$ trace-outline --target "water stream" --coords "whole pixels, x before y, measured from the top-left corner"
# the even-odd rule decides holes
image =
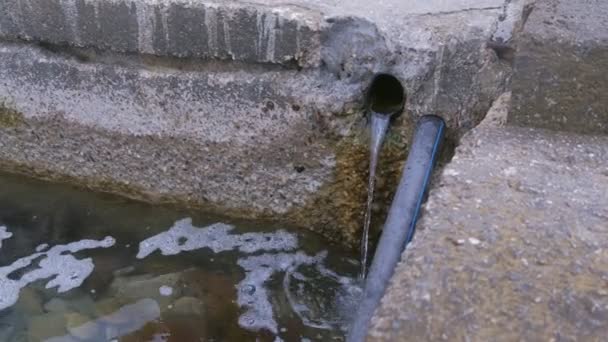
[[[380,114],[372,111],[371,116],[370,160],[368,186],[367,193],[366,209],[364,219],[363,233],[361,240],[361,255],[360,260],[361,263],[360,278],[364,279],[366,275],[369,255],[369,232],[371,221],[371,215],[374,196],[374,192],[378,159],[382,144],[390,122],[390,115]]]
[[[65,186],[0,174],[0,341],[312,341],[343,340],[346,327],[356,307],[361,291],[357,277],[359,263],[354,255],[321,239],[317,235],[270,222],[250,222],[165,206],[155,206],[108,195],[91,193]]]

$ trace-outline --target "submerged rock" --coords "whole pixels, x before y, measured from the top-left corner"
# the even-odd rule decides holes
[[[158,305],[154,300],[148,299],[143,299],[131,304],[119,308],[114,312],[108,315],[98,318],[94,320],[90,320],[88,316],[75,313],[70,313],[64,316],[64,321],[69,332],[68,334],[56,335],[52,338],[45,340],[45,342],[91,341],[111,341],[126,335],[140,330],[150,322],[156,322],[160,316],[160,309]]]
[[[110,324],[122,324],[128,321],[129,319],[128,317],[120,315],[111,315],[117,311],[122,307],[120,300],[114,297],[110,297],[96,302],[95,305],[96,314],[100,321],[106,322]]]
[[[66,332],[66,317],[63,313],[51,312],[40,315],[31,316],[28,321],[28,330],[27,328],[28,340],[31,342],[37,342],[57,336],[63,336]]]
[[[44,310],[47,312],[64,312],[68,310],[68,304],[65,300],[58,298],[52,298],[51,300],[44,304]]]
[[[172,304],[172,308],[167,312],[171,314],[184,315],[196,315],[200,316],[205,313],[205,309],[204,302],[198,298],[194,297],[181,297]]]
[[[79,313],[71,312],[66,314],[66,326],[69,333],[73,336],[79,339],[84,340],[94,339],[93,338],[99,335],[100,329],[100,325],[89,317]]]
[[[15,306],[16,310],[27,315],[38,315],[43,314],[42,299],[40,293],[34,289],[29,287],[27,287],[21,290],[19,298]]]
[[[173,302],[174,299],[179,297],[181,293],[179,284],[181,273],[170,273],[154,277],[150,275],[142,275],[127,277],[116,277],[110,286],[110,290],[116,298],[122,301],[127,302],[139,299],[148,298],[155,300],[163,310],[167,308],[169,304]],[[172,288],[171,294],[167,295],[161,294],[160,289],[165,286]]]

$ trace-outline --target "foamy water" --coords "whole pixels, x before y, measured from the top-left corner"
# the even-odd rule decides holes
[[[45,252],[38,252],[26,257],[20,258],[8,266],[0,267],[0,311],[15,304],[19,297],[20,290],[31,283],[39,280],[52,278],[46,284],[46,289],[57,288],[57,292],[61,293],[79,287],[82,283],[92,272],[95,267],[91,258],[78,259],[68,253],[75,253],[84,250],[98,248],[107,248],[113,246],[116,241],[111,237],[107,237],[102,240],[83,240],[63,245],[57,245]],[[26,273],[16,280],[8,278],[8,275],[18,270],[23,269],[33,264],[39,258],[37,268]]]
[[[245,253],[251,253],[263,250],[289,250],[297,247],[297,236],[283,231],[279,231],[271,233],[260,233],[228,234],[236,227],[221,223],[217,223],[203,228],[193,227],[191,218],[186,218],[178,221],[167,231],[148,238],[140,243],[137,258],[141,259],[158,250],[164,255],[175,255],[181,252],[195,250],[205,248],[209,248],[215,253],[226,251],[238,250]]]
[[[7,227],[5,226],[0,226],[0,249],[2,246],[2,241],[8,239],[13,235],[12,233],[7,231]]]
[[[196,212],[178,212],[171,208],[156,207],[109,196],[100,196],[42,182],[32,182],[0,174],[0,340],[105,341],[120,339],[143,341],[180,340],[339,340],[343,338],[342,330],[358,297],[357,261],[354,256],[326,243],[310,232],[254,222],[236,223]]]
[[[296,271],[303,265],[313,265],[318,273],[317,278],[326,277],[335,281],[336,285],[343,288],[338,292],[343,302],[349,302],[348,295],[355,299],[361,292],[352,289],[358,288],[353,279],[341,276],[327,268],[324,263],[328,251],[321,251],[314,255],[309,255],[302,251],[298,251],[297,235],[280,230],[270,233],[229,234],[235,226],[217,223],[204,227],[194,227],[190,218],[177,221],[168,231],[160,233],[141,242],[137,258],[142,259],[158,250],[164,255],[174,255],[184,252],[207,248],[216,253],[237,250],[244,254],[252,254],[262,251],[290,251],[292,252],[270,253],[240,257],[236,263],[245,271],[246,276],[237,286],[237,304],[246,311],[240,315],[238,322],[242,328],[253,331],[265,329],[276,334],[280,331],[270,299],[271,295],[266,285],[271,278],[281,273],[284,274],[283,289],[293,311],[301,320],[304,325],[319,329],[336,329],[335,325],[344,323],[337,317],[312,318],[310,314],[313,310],[297,298],[304,293],[290,293],[291,277],[307,280]]]

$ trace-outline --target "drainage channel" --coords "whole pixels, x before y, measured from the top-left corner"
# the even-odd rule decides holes
[[[308,230],[291,228],[280,223],[239,220],[199,211],[137,202],[110,195],[92,193],[60,184],[56,184],[0,173],[0,341],[100,342],[115,341],[341,341],[360,294],[356,255],[336,245],[332,245]]]
[[[439,151],[444,137],[445,123],[439,116],[427,115],[419,119],[414,135],[409,154],[380,239],[364,286],[364,290],[357,313],[352,323],[346,341],[353,342],[364,341],[366,336],[370,321],[376,308],[379,303],[403,251],[408,243],[412,240],[416,224],[433,169],[438,157]],[[382,76],[382,78],[376,77],[372,85],[370,92],[374,101],[380,100],[385,103],[394,103],[395,98],[395,87],[385,89],[386,82],[375,82],[391,76]],[[362,270],[365,271],[367,247],[367,229],[364,228],[362,240]],[[377,114],[372,102],[370,109],[372,117]],[[373,175],[370,168],[370,187],[373,186]],[[401,111],[390,110],[384,113],[391,115]],[[373,153],[378,153],[377,149],[372,148],[372,164],[374,158]],[[372,201],[368,197],[368,207]],[[373,193],[373,188],[368,190]],[[373,135],[375,131],[372,126]]]

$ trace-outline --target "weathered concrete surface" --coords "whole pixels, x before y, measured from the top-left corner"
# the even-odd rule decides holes
[[[143,0],[3,0],[0,4],[0,36],[46,42],[52,44],[113,50],[119,52],[140,53],[167,56],[230,59],[241,61],[288,64],[297,61],[301,66],[318,65],[320,34],[318,13],[293,6],[272,7],[266,6],[254,6],[245,2],[227,2],[176,0],[165,1]]]
[[[473,25],[458,25],[458,19],[444,24],[454,37],[465,36],[469,30],[485,31],[494,28],[483,21],[496,22],[496,15],[504,11],[510,2],[505,0],[411,1],[388,0],[372,3],[364,1],[268,0],[219,2],[208,0],[6,0],[0,3],[0,36],[78,47],[92,47],[122,52],[153,54],[160,56],[215,58],[255,62],[284,63],[296,62],[301,66],[317,66],[324,59],[323,50],[341,49],[340,54],[348,53],[350,49],[366,51],[365,56],[342,56],[355,59],[364,57],[381,58],[384,51],[372,51],[378,48],[389,50],[384,44],[398,44],[414,37],[430,47],[435,28],[425,25],[421,27],[404,25],[410,18],[418,16],[467,15],[467,12],[476,12],[476,16],[466,19]],[[344,29],[344,22],[351,33],[348,46],[343,42],[335,42],[344,46],[328,46],[326,37],[331,31]],[[358,46],[356,32],[363,37],[376,35],[379,40],[368,47]],[[455,28],[465,29],[459,33]]]
[[[430,1],[416,0],[406,4],[396,0],[373,3],[361,1],[263,1],[243,2],[127,0],[5,0],[0,3],[0,167],[46,178],[65,179],[98,189],[156,201],[165,200],[213,208],[241,216],[271,217],[297,223],[349,244],[356,243],[362,219],[368,163],[363,106],[364,93],[375,72],[390,72],[402,81],[407,93],[406,113],[394,123],[381,162],[376,218],[381,220],[406,155],[412,124],[418,116],[434,112],[445,117],[452,138],[477,125],[495,98],[504,91],[510,72],[509,63],[487,42],[514,30],[502,22],[519,22],[521,1],[488,0]]]
[[[603,341],[608,335],[608,191],[608,137],[557,134],[546,131],[513,127],[500,129],[484,127],[475,129],[463,139],[452,161],[435,181],[415,238],[404,254],[389,288],[374,318],[368,341],[434,340],[465,341]]]
[[[470,129],[479,121],[498,92],[502,90],[509,70],[486,44],[494,35],[509,36],[514,28],[499,23],[518,22],[523,0],[513,1],[498,0],[416,1],[385,0],[380,2],[356,1],[279,0],[235,1],[227,2],[179,0],[5,0],[0,5],[0,38],[26,40],[48,44],[160,56],[229,60],[257,63],[281,64],[287,67],[319,68],[347,82],[357,83],[366,82],[376,72],[392,72],[405,83],[409,98],[408,109],[417,115],[433,112],[444,114],[455,128]]]
[[[345,121],[337,115],[346,112],[348,107],[325,87],[323,79],[291,71],[256,70],[252,67],[246,72],[230,66],[219,65],[199,70],[200,65],[179,65],[183,70],[172,69],[168,72],[158,64],[148,65],[137,59],[121,58],[121,66],[106,62],[102,56],[94,63],[86,63],[33,46],[14,44],[0,48],[0,163],[5,168],[51,178],[65,178],[101,190],[116,192],[151,200],[173,200],[218,208],[241,216],[264,215],[288,216],[305,207],[334,177],[337,143],[342,138],[341,131],[358,120]],[[303,220],[300,224],[319,228],[322,214],[311,220]],[[294,86],[311,90],[306,96],[294,95]],[[338,234],[336,226],[328,226],[324,232]],[[338,90],[340,85],[329,82],[333,89]],[[316,112],[320,106],[327,112]]]
[[[513,108],[509,118],[509,123],[524,126],[531,126],[585,133],[608,133],[608,79],[605,74],[608,67],[608,2],[601,0],[569,1],[564,0],[538,0],[535,5],[517,39],[517,53],[515,59],[512,85],[513,95]]]

